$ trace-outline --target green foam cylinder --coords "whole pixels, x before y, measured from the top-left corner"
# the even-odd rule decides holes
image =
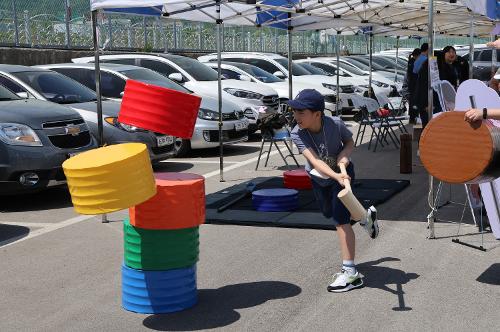
[[[128,218],[123,221],[124,237],[124,262],[127,267],[139,270],[153,270],[164,271],[174,269],[184,268],[195,265],[198,260],[199,254],[199,227],[174,230],[152,230],[139,228],[131,226]]]

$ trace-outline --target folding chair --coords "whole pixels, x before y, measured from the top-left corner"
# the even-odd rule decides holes
[[[406,127],[403,122],[409,120],[409,116],[406,114],[407,110],[399,108],[395,108],[392,103],[388,97],[382,94],[375,94],[376,97],[381,107],[383,107],[387,109],[391,112],[389,116],[390,121],[396,121],[401,132],[409,133]]]
[[[283,160],[288,168],[290,169],[291,167],[287,161],[287,158],[292,157],[298,169],[300,166],[297,160],[294,155],[290,145],[288,143],[292,144],[291,139],[290,132],[286,126],[281,129],[276,131],[269,131],[261,133],[262,137],[261,146],[255,170],[257,170],[259,166],[261,157],[263,153],[265,143],[269,143],[269,147],[267,151],[267,155],[264,167],[267,167],[271,151],[274,145]],[[289,153],[286,157],[282,152],[277,143],[278,142],[283,142],[287,149]]]

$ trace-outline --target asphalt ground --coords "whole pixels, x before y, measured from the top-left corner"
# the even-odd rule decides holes
[[[193,331],[214,329],[232,331],[399,331],[403,330],[418,331],[497,331],[499,326],[500,284],[499,242],[489,233],[480,236],[466,211],[459,239],[475,245],[484,245],[488,250],[484,252],[450,242],[459,229],[456,223],[443,221],[436,224],[436,240],[427,239],[426,217],[429,211],[427,204],[427,174],[419,162],[415,145],[413,174],[399,174],[399,151],[390,146],[374,153],[364,145],[356,148],[353,158],[358,178],[411,179],[411,186],[378,208],[381,227],[380,238],[373,240],[356,224],[358,269],[365,277],[365,288],[341,294],[333,294],[326,291],[331,275],[338,271],[341,263],[335,231],[261,227],[202,225],[200,229],[200,260],[197,268],[199,303],[193,308],[180,313],[161,315],[144,315],[127,312],[121,308],[121,265],[123,258],[122,221],[127,211],[109,214],[109,223],[102,224],[100,217],[79,216],[72,210],[70,198],[65,189],[53,189],[34,195],[1,198],[0,206],[0,331]],[[225,148],[225,182],[220,182],[218,150],[194,151],[188,158],[168,160],[157,167],[156,171],[192,172],[206,176],[207,195],[258,177],[280,176],[285,165],[274,149],[268,167],[254,170],[260,144],[256,135],[248,143]],[[463,208],[452,204],[441,209],[438,216],[442,220],[459,221]],[[464,201],[463,186],[445,186],[443,200]]]

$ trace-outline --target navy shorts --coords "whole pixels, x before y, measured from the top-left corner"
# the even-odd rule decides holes
[[[313,192],[323,215],[327,218],[332,218],[335,226],[339,225],[350,224],[350,213],[343,204],[337,197],[338,193],[344,188],[335,180],[331,179],[330,184],[326,185],[324,181],[316,181],[313,175],[312,178]],[[353,182],[355,177],[354,167],[352,163],[350,163],[346,170],[348,174],[351,178],[351,182]]]

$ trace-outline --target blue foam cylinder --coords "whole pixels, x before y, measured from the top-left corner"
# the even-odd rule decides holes
[[[254,209],[258,211],[267,212],[283,212],[292,211],[297,209],[299,204],[298,191],[293,189],[283,189],[279,188],[277,189],[263,189],[256,191],[252,192],[252,201]]]
[[[198,302],[196,280],[196,266],[187,268],[164,271],[150,271],[138,270],[122,265],[122,305],[125,310],[145,314],[149,314],[170,313],[187,309],[195,305]]]

